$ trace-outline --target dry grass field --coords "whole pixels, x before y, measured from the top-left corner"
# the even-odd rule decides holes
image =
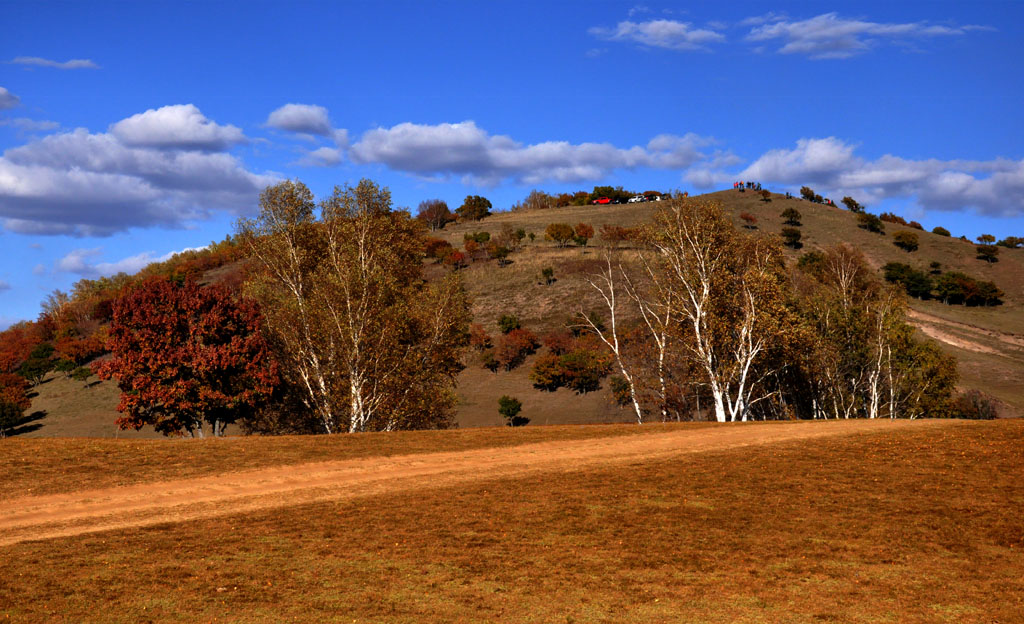
[[[1024,422],[903,421],[900,426],[822,438],[708,450],[655,459],[509,477],[481,474],[473,481],[139,528],[0,546],[0,615],[17,622],[773,622],[1024,622],[1024,488]],[[32,440],[4,442],[3,468],[20,490],[45,491],[67,466],[80,454],[107,457],[111,470],[145,481],[226,468],[212,457],[221,452],[239,459],[236,469],[262,463],[270,448],[263,439],[185,444],[123,441],[71,441],[53,451]],[[659,431],[651,427],[596,427],[434,432],[318,439],[332,457],[454,448],[471,442],[509,444],[509,436],[580,431],[593,435]],[[325,453],[301,439],[281,439],[273,462],[319,461]],[[709,432],[780,430],[796,426],[782,423],[704,428]],[[61,490],[94,487],[105,479],[96,478]],[[803,423],[824,429],[841,423]]]

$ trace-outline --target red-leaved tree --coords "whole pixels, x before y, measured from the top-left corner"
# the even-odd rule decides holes
[[[132,289],[115,302],[108,346],[114,357],[97,368],[100,378],[116,378],[122,393],[118,410],[124,414],[117,422],[120,427],[138,429],[149,424],[162,433],[203,437],[205,427],[214,435],[222,435],[225,427],[268,398],[278,381],[278,368],[260,331],[260,316],[256,304],[247,300],[235,300],[227,289],[217,285],[202,287],[190,280],[180,284],[161,278],[151,278]]]

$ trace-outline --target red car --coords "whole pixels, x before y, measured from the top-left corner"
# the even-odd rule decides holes
[[[590,202],[593,204],[607,204],[611,203],[611,199],[607,197],[600,197]]]

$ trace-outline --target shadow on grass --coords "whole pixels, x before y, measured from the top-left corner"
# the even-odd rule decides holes
[[[12,426],[7,432],[7,437],[12,437],[25,434],[39,429],[44,425],[40,421],[44,419],[47,415],[46,410],[38,410],[14,422]]]

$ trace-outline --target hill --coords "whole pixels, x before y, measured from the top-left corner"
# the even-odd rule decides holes
[[[803,253],[846,242],[863,251],[877,270],[889,262],[902,262],[927,272],[936,261],[944,272],[962,272],[982,280],[991,280],[1005,293],[1002,306],[973,307],[910,299],[912,324],[958,359],[962,387],[982,390],[1000,401],[1003,416],[1024,415],[1024,397],[1019,380],[1024,378],[1024,249],[1000,248],[999,262],[991,263],[976,259],[975,244],[887,222],[884,236],[857,227],[856,215],[841,208],[773,194],[767,203],[757,193],[726,190],[699,196],[719,203],[732,214],[737,227],[749,225],[738,216],[745,212],[757,219],[753,234],[776,235],[784,226],[780,212],[793,207],[801,213],[803,249],[786,251],[793,262]],[[572,246],[561,248],[543,238],[546,226],[553,222],[588,223],[598,230],[604,225],[634,227],[649,222],[659,203],[649,203],[571,207],[497,213],[478,222],[454,223],[431,234],[461,248],[465,234],[483,231],[496,234],[505,226],[535,234],[501,267],[492,261],[471,263],[461,272],[473,301],[473,318],[494,335],[499,316],[516,314],[525,326],[539,334],[562,327],[573,313],[600,308],[600,300],[584,278],[602,267],[602,240],[593,238],[586,247]],[[511,372],[489,372],[471,352],[465,370],[459,375],[457,424],[463,427],[503,424],[497,410],[497,397],[507,394],[523,401],[523,414],[534,424],[630,422],[632,414],[613,404],[606,389],[579,395],[565,388],[546,393],[535,389],[527,376],[536,355]],[[116,391],[108,381],[84,390],[57,378],[38,387],[32,410],[37,416],[23,431],[25,435],[112,435]],[[909,231],[918,235],[919,248],[910,254],[893,245],[892,232]],[[237,261],[205,272],[204,281],[237,279]],[[437,275],[449,269],[428,262],[427,273]],[[547,285],[540,271],[552,267],[555,281]]]

